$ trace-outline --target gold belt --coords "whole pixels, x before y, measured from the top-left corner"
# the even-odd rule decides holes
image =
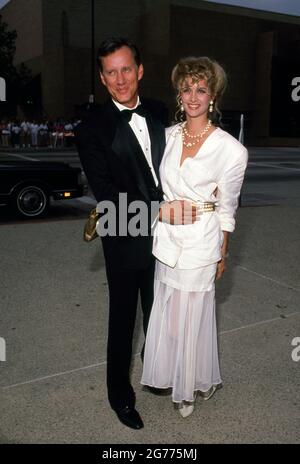
[[[197,211],[202,212],[211,212],[215,211],[215,203],[211,202],[205,202],[203,203],[196,203],[197,209]]]

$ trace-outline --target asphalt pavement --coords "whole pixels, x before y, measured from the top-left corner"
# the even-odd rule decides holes
[[[220,361],[223,386],[209,401],[197,400],[194,413],[184,420],[173,407],[170,397],[155,396],[143,390],[140,381],[142,366],[139,354],[143,343],[141,320],[138,316],[135,334],[132,379],[137,399],[136,406],[146,424],[143,430],[135,431],[123,426],[109,406],[106,394],[106,349],[108,294],[102,250],[98,239],[88,244],[82,241],[84,213],[55,216],[43,221],[3,221],[0,226],[0,443],[191,444],[216,443],[300,443],[299,419],[300,415],[300,277],[299,269],[300,249],[299,229],[300,217],[299,181],[295,180],[266,192],[255,179],[246,183],[249,203],[238,210],[236,231],[231,238],[227,272],[217,287],[217,314]]]

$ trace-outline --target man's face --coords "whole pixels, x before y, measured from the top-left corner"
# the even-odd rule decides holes
[[[124,46],[105,57],[101,57],[102,65],[102,72],[100,72],[100,76],[102,83],[106,86],[108,91],[112,98],[121,104],[130,108],[134,107],[136,105],[138,92],[138,81],[143,77],[143,65],[137,66],[132,52],[130,48],[126,46]]]

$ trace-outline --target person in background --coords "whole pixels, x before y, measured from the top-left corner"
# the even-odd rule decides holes
[[[39,125],[36,120],[32,120],[34,121],[30,124],[31,141],[31,145],[36,148],[38,145],[38,137]]]
[[[11,136],[10,123],[9,125],[6,121],[2,121],[1,126],[1,142],[3,147],[9,147],[10,145]]]
[[[30,126],[31,126],[30,122],[26,119],[24,119],[21,123],[20,128],[21,126],[21,135],[20,133],[21,139],[21,147],[26,148],[30,147],[31,145]]]
[[[48,146],[49,142],[49,135],[48,126],[45,120],[44,120],[39,124],[38,129],[38,144],[40,147],[44,147]]]
[[[16,120],[12,123],[11,130],[11,143],[14,148],[19,148],[20,146],[20,134],[22,129],[21,128],[18,120]]]

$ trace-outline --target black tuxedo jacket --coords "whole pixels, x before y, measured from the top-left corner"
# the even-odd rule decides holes
[[[75,132],[77,146],[81,162],[89,183],[97,202],[109,200],[115,204],[118,218],[118,209],[119,193],[126,193],[128,202],[139,200],[146,202],[150,210],[150,201],[159,201],[163,199],[160,186],[156,187],[151,171],[137,139],[129,124],[113,102],[111,100],[94,110],[87,119],[78,125]],[[150,264],[152,248],[152,239],[150,231],[151,219],[149,213],[148,222],[148,236],[119,236],[118,231],[121,226],[117,219],[117,237],[108,236],[102,237],[103,248],[106,259],[116,262],[120,266],[131,269],[144,269]],[[151,152],[153,167],[159,181],[159,167],[165,147],[166,108],[162,103],[147,99],[140,99],[147,112],[146,120],[151,142]],[[128,223],[132,216],[128,213]]]

